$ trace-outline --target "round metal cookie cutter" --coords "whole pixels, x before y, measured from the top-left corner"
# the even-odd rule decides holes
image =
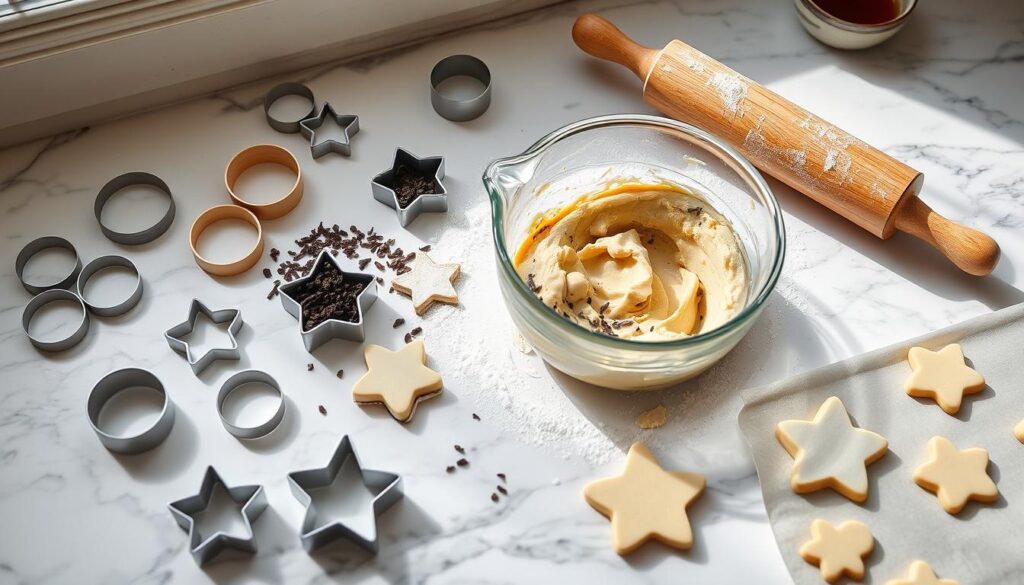
[[[136,265],[128,258],[118,255],[105,255],[90,261],[80,272],[78,278],[78,286],[79,296],[89,311],[99,316],[107,317],[120,315],[129,311],[139,302],[143,293],[143,281]],[[113,267],[120,267],[129,269],[136,276],[136,283],[131,293],[124,300],[108,306],[101,306],[89,301],[85,292],[85,288],[88,282],[98,271]]]
[[[94,213],[103,233],[107,238],[116,243],[127,245],[137,245],[147,243],[156,239],[166,232],[173,222],[176,212],[176,206],[169,187],[162,179],[150,173],[138,171],[123,174],[116,177],[103,186],[97,196],[94,206]],[[114,194],[128,186],[147,185],[157,188],[167,196],[168,206],[162,218],[151,226],[135,232],[121,232],[111,229],[102,222],[102,212],[105,205]]]
[[[88,331],[90,321],[85,303],[80,296],[73,292],[65,289],[51,289],[38,294],[30,300],[23,311],[22,326],[31,343],[41,350],[53,352],[63,351],[75,346],[84,338]],[[34,337],[30,332],[30,324],[36,312],[46,305],[57,301],[70,301],[77,304],[82,312],[82,318],[76,330],[66,337],[55,340],[44,340]]]
[[[470,55],[461,54],[447,57],[438,62],[432,70],[430,75],[431,91],[431,103],[436,112],[443,117],[452,121],[466,121],[474,119],[481,115],[488,109],[491,99],[491,74],[485,63],[479,59]],[[466,76],[474,78],[481,82],[485,88],[477,95],[469,98],[453,98],[442,95],[438,88],[443,81],[456,76]]]
[[[236,205],[224,204],[207,209],[197,217],[190,229],[190,247],[196,262],[205,272],[218,276],[228,276],[240,274],[255,265],[259,260],[264,248],[264,243],[262,229],[259,219],[248,209]],[[214,262],[206,259],[198,252],[197,243],[203,231],[213,224],[227,219],[239,219],[255,227],[257,232],[257,240],[251,250],[238,260],[227,262]]]
[[[255,439],[266,436],[276,429],[284,419],[286,409],[284,396],[277,381],[270,375],[260,370],[251,369],[236,373],[224,382],[218,394],[217,401],[217,413],[226,430],[238,439]],[[246,427],[235,424],[226,417],[223,409],[226,401],[230,394],[238,388],[248,383],[257,383],[265,385],[274,391],[278,398],[278,406],[275,412],[266,420],[255,425]]]
[[[303,197],[303,180],[301,170],[297,160],[291,152],[281,146],[269,144],[259,144],[243,149],[232,158],[225,170],[225,186],[233,202],[249,210],[261,220],[271,220],[284,216],[295,208]],[[282,166],[295,173],[295,181],[288,193],[277,200],[269,203],[255,203],[244,200],[233,191],[237,180],[245,171],[254,166],[262,163],[270,163]]]
[[[175,408],[160,380],[151,372],[137,368],[126,368],[111,372],[102,378],[93,388],[88,398],[87,408],[90,424],[103,445],[110,451],[123,454],[136,454],[152,449],[164,441],[172,430],[175,417]],[[100,428],[99,417],[104,407],[114,395],[132,387],[143,387],[155,390],[164,398],[159,417],[147,428],[133,435],[112,435]]]
[[[306,85],[296,82],[286,82],[274,86],[266,95],[264,99],[264,107],[266,119],[269,125],[275,130],[282,133],[298,133],[300,129],[300,122],[313,116],[316,108],[313,92]],[[310,110],[296,120],[280,120],[273,117],[270,112],[273,105],[278,99],[290,95],[294,95],[307,99],[310,103]]]
[[[67,239],[57,236],[44,236],[35,239],[26,244],[19,253],[16,259],[16,273],[24,288],[32,294],[38,294],[51,289],[68,289],[73,285],[78,274],[82,267],[82,263],[74,246]],[[74,255],[75,265],[69,273],[58,281],[48,284],[35,284],[26,281],[23,273],[30,259],[43,250],[50,248],[62,248],[68,250]]]

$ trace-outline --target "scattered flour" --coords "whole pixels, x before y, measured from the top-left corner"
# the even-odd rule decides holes
[[[785,165],[806,181],[813,181],[814,179],[807,170],[807,153],[805,149],[785,148],[776,146],[766,137],[764,132],[765,114],[761,114],[754,126],[748,132],[743,143],[743,147],[753,158],[763,160],[770,160],[778,164]]]
[[[716,73],[708,80],[707,85],[714,87],[719,96],[726,111],[738,116],[743,114],[742,102],[746,97],[748,89],[747,85],[736,74]]]
[[[887,199],[888,195],[888,191],[881,186],[876,180],[872,185],[870,191],[871,194],[877,196],[883,200]]]
[[[689,69],[698,73],[703,73],[706,69],[705,64],[692,54],[687,52],[683,57],[684,62]]]
[[[830,124],[816,120],[809,114],[798,122],[799,127],[810,130],[810,138],[806,141],[809,145],[822,150],[825,154],[822,165],[822,173],[834,172],[838,176],[840,184],[846,183],[854,179],[851,173],[853,158],[847,151],[853,140],[850,136],[838,130]]]

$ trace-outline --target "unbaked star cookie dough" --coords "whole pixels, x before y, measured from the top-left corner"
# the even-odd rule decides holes
[[[943,508],[950,514],[957,514],[963,509],[968,501],[973,500],[985,503],[995,502],[999,496],[997,487],[987,473],[989,459],[987,450],[980,448],[973,448],[958,450],[947,438],[936,436],[931,439],[928,444],[930,459],[914,471],[913,480],[924,489],[934,492]]]
[[[634,442],[627,455],[625,469],[621,475],[592,482],[584,488],[584,497],[591,506],[611,520],[614,550],[621,555],[627,555],[652,538],[674,548],[689,549],[693,543],[692,531],[686,513],[686,507],[704,492],[705,477],[693,473],[664,471],[644,444]]]
[[[913,372],[907,380],[905,388],[908,395],[933,399],[945,412],[952,415],[959,411],[964,395],[976,393],[984,389],[986,383],[984,377],[966,364],[961,348],[958,344],[950,344],[936,352],[920,347],[911,348],[908,355],[908,360]]]
[[[441,375],[426,366],[426,357],[425,348],[422,340],[417,339],[395,351],[371,344],[365,345],[364,356],[368,370],[356,383],[352,390],[354,400],[359,404],[382,403],[396,420],[403,423],[411,420],[418,402],[441,393],[443,385]]]
[[[809,563],[818,566],[823,579],[830,583],[834,582],[844,575],[854,580],[861,580],[864,576],[865,571],[863,559],[871,553],[874,547],[874,538],[867,526],[859,521],[845,521],[836,528],[823,519],[815,519],[811,526],[812,539],[802,546],[798,554]]]
[[[609,336],[652,342],[685,338],[718,328],[743,309],[747,301],[748,275],[742,244],[729,221],[700,196],[679,186],[663,184],[623,184],[579,198],[563,208],[553,209],[535,220],[513,261],[520,278],[541,301],[562,317],[586,329]]]
[[[812,421],[790,420],[780,422],[776,427],[776,437],[794,459],[791,477],[791,487],[795,493],[804,494],[827,488],[831,488],[855,502],[862,503],[868,498],[868,483],[866,466],[884,456],[888,448],[887,440],[879,434],[853,426],[843,402],[834,396],[827,399],[821,406]]]
[[[926,562],[918,560],[913,562],[909,570],[907,579],[894,579],[887,582],[886,585],[959,585],[958,581],[951,579],[939,579],[931,568]]]

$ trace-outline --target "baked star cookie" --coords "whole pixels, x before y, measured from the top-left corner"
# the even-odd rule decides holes
[[[951,579],[939,579],[931,568],[926,562],[920,560],[912,562],[907,579],[896,579],[888,581],[885,585],[959,585],[958,581]]]
[[[395,351],[368,343],[363,353],[368,370],[355,384],[352,391],[354,400],[359,404],[382,403],[393,417],[400,422],[408,422],[412,418],[415,408],[419,401],[438,395],[442,390],[442,378],[438,373],[426,366],[426,356],[423,341],[417,339]]]
[[[880,435],[854,426],[841,400],[834,396],[827,399],[819,409],[812,421],[794,420],[783,421],[776,426],[776,437],[794,459],[791,477],[791,487],[795,493],[804,494],[827,488],[831,488],[855,502],[862,503],[868,498],[868,483],[866,466],[882,457],[887,451],[887,440]]]
[[[693,536],[685,508],[702,493],[705,485],[704,477],[695,473],[671,472],[662,469],[653,455],[643,443],[633,443],[627,455],[625,469],[621,475],[595,481],[585,486],[584,497],[591,506],[610,519],[613,535],[613,547],[618,554],[625,555],[635,550],[652,538],[672,547],[685,550],[692,546]]]
[[[411,297],[416,314],[422,314],[435,302],[442,302],[450,304],[458,304],[458,298],[453,286],[454,281],[460,276],[460,264],[438,264],[434,262],[423,252],[418,252],[416,256],[411,262],[409,271],[394,278],[391,283],[395,290]]]
[[[1014,427],[1014,434],[1017,439],[1022,443],[1024,443],[1024,418]]]
[[[808,563],[818,566],[823,579],[830,583],[834,582],[844,574],[854,580],[862,580],[865,571],[863,559],[871,553],[874,547],[874,538],[867,526],[859,521],[845,521],[836,528],[823,519],[815,519],[811,526],[812,539],[802,546],[798,554]]]
[[[988,452],[981,448],[972,448],[959,450],[947,439],[937,435],[929,441],[928,446],[930,457],[929,461],[915,469],[913,479],[921,487],[935,493],[944,509],[951,514],[956,514],[961,511],[969,500],[991,503],[998,499],[998,488],[986,472],[989,460]]]
[[[958,344],[950,344],[935,353],[919,346],[911,348],[908,355],[908,360],[913,372],[906,382],[905,387],[907,395],[932,399],[948,414],[955,414],[959,411],[964,395],[976,393],[984,389],[986,383],[984,377],[966,364],[961,348]]]

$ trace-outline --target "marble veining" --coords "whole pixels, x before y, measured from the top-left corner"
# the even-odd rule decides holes
[[[741,391],[1024,300],[1024,99],[1024,13],[1016,2],[977,4],[943,0],[920,3],[907,27],[887,44],[862,52],[836,52],[817,43],[800,28],[790,2],[726,0],[587,1],[562,4],[354,62],[324,65],[287,77],[308,83],[318,97],[362,118],[351,159],[329,156],[314,162],[301,136],[276,134],[265,124],[260,103],[274,79],[0,152],[0,497],[0,583],[357,582],[433,583],[590,582],[788,583],[790,577],[772,537],[749,456],[735,426]],[[721,364],[683,388],[637,395],[610,393],[575,383],[519,350],[499,300],[490,246],[489,207],[478,177],[489,160],[521,151],[542,135],[575,119],[616,112],[650,112],[631,73],[582,55],[568,37],[574,16],[593,9],[604,13],[638,41],[654,46],[681,39],[926,173],[925,200],[948,217],[986,230],[1001,243],[1004,256],[993,277],[965,278],[923,244],[904,234],[882,242],[777,182],[770,181],[786,213],[788,256],[782,279],[757,326]],[[422,325],[431,366],[445,377],[445,395],[421,405],[409,426],[396,423],[380,409],[352,404],[350,387],[365,370],[358,344],[337,341],[307,355],[293,319],[265,296],[270,286],[257,269],[235,278],[213,279],[195,267],[186,243],[189,224],[205,207],[228,201],[223,185],[224,164],[236,151],[257,141],[281,144],[297,155],[307,180],[306,197],[293,214],[265,225],[267,245],[284,249],[318,222],[373,226],[408,250],[430,243],[434,260],[462,262],[458,307],[437,306],[418,319],[406,298],[383,293],[367,316],[367,341],[393,348],[410,327]],[[35,351],[20,330],[21,311],[28,298],[13,272],[14,257],[25,242],[47,232],[69,237],[85,261],[105,253],[125,253],[137,263],[147,286],[141,305],[123,317],[95,320],[86,341],[69,352],[46,356]],[[696,546],[686,554],[649,544],[624,560],[612,553],[608,521],[588,507],[579,492],[588,480],[616,473],[630,442],[644,439],[665,466],[707,474],[708,492],[690,508]],[[363,465],[402,473],[406,497],[380,518],[381,548],[376,558],[340,547],[312,557],[299,546],[302,509],[287,490],[286,472],[323,465],[343,433],[351,435]],[[179,408],[176,426],[164,446],[137,457],[114,456],[103,449],[87,424],[84,401],[93,383],[111,369],[133,365],[155,371]],[[193,493],[211,463],[230,485],[264,484],[270,505],[255,525],[259,555],[196,567],[165,503]],[[91,214],[94,194],[111,176],[142,169],[166,179],[178,203],[178,217],[166,235],[142,247],[121,247],[104,240]],[[447,158],[450,212],[423,216],[403,231],[391,210],[372,200],[369,183],[398,147]],[[289,419],[268,439],[243,445],[221,429],[213,404],[217,388],[233,371],[261,367],[277,378],[288,398]],[[246,324],[239,335],[242,361],[216,363],[197,377],[163,341],[162,332],[181,319],[193,295],[214,307],[239,307]],[[494,101],[485,116],[455,125],[432,113],[426,76],[437,59],[460,51],[487,61],[494,75]],[[668,408],[669,424],[653,432],[636,429],[634,415],[661,402]],[[456,443],[466,447],[470,465],[449,475]],[[492,503],[498,472],[507,474],[509,496]]]

